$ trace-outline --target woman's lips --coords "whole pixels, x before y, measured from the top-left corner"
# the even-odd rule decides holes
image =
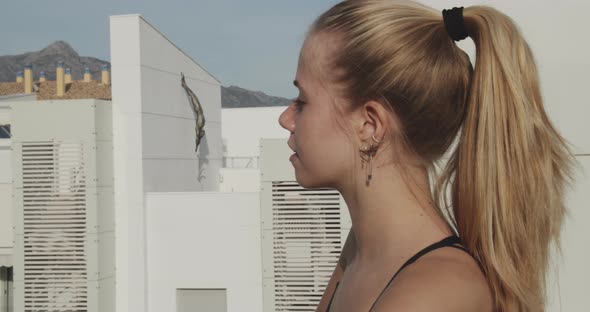
[[[289,159],[291,161],[296,158],[298,158],[298,157],[297,153],[295,153],[291,155]]]

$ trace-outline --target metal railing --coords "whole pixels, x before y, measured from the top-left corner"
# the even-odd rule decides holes
[[[259,168],[260,156],[253,156],[231,157],[223,156],[223,168],[242,168],[255,169]]]

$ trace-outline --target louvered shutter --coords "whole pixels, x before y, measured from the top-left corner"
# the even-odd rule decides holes
[[[265,253],[271,256],[270,266],[272,281],[273,311],[314,311],[320,300],[324,290],[337,263],[342,245],[342,201],[339,193],[332,189],[306,189],[291,181],[276,181],[272,183],[271,200],[272,219],[263,221],[272,223],[271,230],[267,232],[267,243],[263,245],[263,249],[272,249]]]
[[[86,177],[83,146],[81,143],[47,142],[23,142],[21,146],[22,184],[24,271],[24,303],[25,311],[88,311],[87,267],[87,231],[86,212]]]

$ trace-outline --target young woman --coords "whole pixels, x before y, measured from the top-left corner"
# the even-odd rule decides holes
[[[302,47],[295,82],[300,96],[280,115],[279,124],[292,133],[287,145],[296,153],[290,158],[298,182],[305,188],[330,187],[337,189],[346,201],[352,221],[352,228],[337,267],[316,311],[441,311],[544,311],[545,278],[551,243],[557,243],[565,211],[564,190],[571,178],[573,158],[570,148],[551,123],[544,111],[536,66],[530,49],[512,20],[494,8],[479,6],[438,11],[411,1],[357,0],[340,2],[320,16],[313,25]],[[468,37],[473,40],[477,49],[475,67],[455,42]]]

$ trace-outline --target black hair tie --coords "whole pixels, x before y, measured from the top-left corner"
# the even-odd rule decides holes
[[[464,39],[468,37],[468,35],[463,16],[463,7],[454,7],[449,10],[445,9],[442,11],[445,27],[448,34],[454,41],[459,41]]]

